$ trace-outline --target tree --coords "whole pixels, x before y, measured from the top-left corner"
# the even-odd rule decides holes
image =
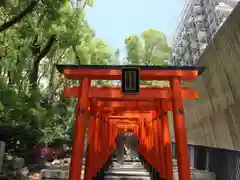
[[[150,29],[143,32],[140,37],[136,35],[134,35],[130,36],[125,39],[125,46],[127,53],[126,62],[124,62],[128,64],[143,65],[167,65],[166,61],[170,58],[171,54],[171,48],[168,46],[166,37],[165,36],[163,32],[154,29]],[[145,81],[142,81],[142,84],[150,85],[158,83],[156,82],[153,83]]]
[[[61,98],[62,91],[64,86],[71,86],[72,83],[60,77],[54,65],[54,64],[61,63],[69,64],[73,63],[82,64],[112,64],[112,60],[117,58],[114,50],[109,47],[102,39],[98,39],[94,37],[94,31],[87,22],[84,16],[84,7],[87,5],[92,5],[93,1],[81,1],[79,5],[70,5],[68,1],[63,0],[55,1],[47,0],[37,1],[37,4],[30,10],[19,18],[20,14],[28,7],[28,1],[5,0],[5,4],[0,4],[0,64],[0,130],[0,140],[6,141],[8,150],[16,149],[20,149],[25,152],[37,145],[49,145],[61,139],[64,144],[65,140],[72,141],[71,133],[74,117],[76,99],[65,99]],[[13,24],[8,22],[17,17]],[[99,81],[94,83],[111,83]],[[25,138],[31,136],[31,140]]]

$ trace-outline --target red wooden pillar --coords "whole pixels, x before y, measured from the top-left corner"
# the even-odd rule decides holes
[[[172,160],[171,143],[170,133],[169,129],[168,114],[167,108],[164,108],[164,103],[162,100],[161,105],[162,103],[162,109],[164,113],[163,117],[162,118],[163,137],[164,150],[165,164],[166,172],[166,176],[167,180],[173,180],[173,173]]]
[[[91,156],[91,162],[92,160],[91,168],[91,174],[93,178],[96,174],[96,168],[98,163],[96,159],[96,155],[98,152],[98,139],[95,137],[98,137],[98,121],[99,113],[97,112],[95,117],[94,130],[92,138],[93,146]]]
[[[139,127],[138,132],[139,130],[138,135],[138,142],[139,142],[138,146],[138,150],[142,155],[142,136],[143,138],[142,130],[143,126],[142,128],[142,120],[140,119],[138,123],[139,123]]]
[[[146,119],[144,118],[142,122],[142,125],[143,129],[142,127],[143,135],[143,155],[145,159],[149,161],[149,158],[147,153],[148,149],[148,144],[146,131],[147,125],[146,127],[147,122],[146,124]]]
[[[148,120],[144,118],[144,122],[143,126],[144,124],[144,130],[143,128],[144,132],[144,143],[145,147],[144,154],[145,159],[151,164],[152,163],[151,160],[149,152],[149,137],[148,132],[149,134],[149,129],[147,121]]]
[[[106,152],[105,153],[103,165],[105,164],[105,163],[108,159],[110,150],[108,149],[110,149],[109,146],[109,130],[108,123],[104,121],[104,130],[105,134],[104,132],[105,140],[105,144],[103,145],[107,148],[105,150]]]
[[[156,126],[157,124],[155,119],[153,122],[153,126],[154,130],[153,128],[154,135],[153,139],[154,137],[154,146],[156,155],[155,159],[156,157],[156,165],[155,170],[156,168],[157,172],[161,172],[159,170],[159,164],[160,166],[159,159],[160,159],[159,156],[159,148],[157,134],[157,127]]]
[[[154,116],[152,117],[154,118],[153,121],[153,126],[154,138],[153,136],[154,140],[154,145],[156,152],[156,158],[155,156],[156,162],[156,167],[155,167],[158,173],[159,172],[160,174],[160,158],[159,154],[160,154],[159,148],[158,137],[157,122],[158,121],[155,121],[159,119],[155,116],[157,115],[156,112],[157,111],[153,111]]]
[[[100,157],[101,155],[101,163],[99,169],[103,168],[103,167],[105,160],[105,159],[107,155],[107,142],[106,137],[107,133],[106,128],[106,121],[105,123],[106,116],[104,115],[101,116],[101,120],[100,124],[101,122],[100,133],[101,131],[100,136],[101,149],[100,153],[101,151]]]
[[[99,127],[99,150],[100,148],[99,154],[99,158],[98,156],[99,162],[98,171],[102,168],[102,164],[104,160],[104,152],[105,154],[104,149],[105,151],[104,147],[104,143],[103,141],[104,137],[104,133],[103,135],[104,131],[103,129],[104,127],[104,123],[103,116],[104,115],[100,114],[100,119],[98,120],[100,120],[99,124],[100,122]]]
[[[96,175],[96,173],[97,173],[99,169],[100,159],[99,155],[100,153],[100,113],[98,113],[98,116],[96,118],[95,130],[94,135],[94,144],[95,150],[94,157],[93,157],[95,162],[94,169],[92,174]]]
[[[95,127],[96,121],[95,123],[95,118],[94,114],[92,114],[89,121],[88,132],[88,143],[87,152],[86,165],[85,169],[84,178],[86,180],[91,180],[92,178],[93,173],[92,175],[93,162],[92,155],[94,152],[93,147],[94,149],[93,144],[94,146],[93,142]]]
[[[183,101],[182,97],[180,83],[180,79],[177,77],[173,77],[170,82],[172,90],[172,99],[174,126],[175,136],[176,142],[177,158],[178,164],[179,180],[191,180],[190,167],[190,163],[188,149],[187,137],[185,124],[184,113]]]
[[[156,152],[157,154],[156,149],[156,147],[154,141],[155,137],[153,123],[152,117],[154,116],[151,116],[151,120],[150,118],[148,123],[150,128],[149,139],[150,137],[150,150],[152,162],[152,167],[156,169],[157,167],[157,163],[158,159],[155,157],[157,157]]]
[[[157,127],[158,139],[159,152],[159,156],[160,160],[159,158],[160,166],[159,168],[160,172],[160,177],[162,178],[166,178],[165,163],[164,151],[163,136],[162,137],[163,132],[162,123],[162,119],[160,115],[161,110],[159,108],[157,111],[157,119],[156,123]]]
[[[109,121],[109,130],[110,138],[109,136],[110,140],[109,138],[111,150],[112,152],[113,149],[114,135],[113,131],[114,133],[114,129],[112,121]]]
[[[114,133],[114,128],[112,123],[113,122],[109,121],[109,129],[110,139],[109,137],[110,145],[110,153],[112,153],[114,149],[114,143],[113,145],[114,141],[114,135],[113,131]]]
[[[86,119],[88,115],[88,103],[89,105],[88,99],[88,95],[91,83],[92,82],[88,78],[84,78],[81,82],[80,89],[78,97],[78,100],[76,112],[76,118],[74,132],[74,140],[72,146],[72,155],[71,159],[69,176],[69,180],[80,180],[81,176],[82,166],[82,161],[83,155],[85,134],[86,128]]]
[[[113,149],[112,142],[112,124],[111,126],[110,122],[108,122],[108,130],[109,134],[108,132],[109,136],[108,138],[109,150],[109,157],[111,154]]]

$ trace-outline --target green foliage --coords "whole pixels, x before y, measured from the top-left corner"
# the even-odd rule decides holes
[[[166,38],[164,34],[160,31],[152,29],[150,29],[143,32],[140,37],[135,35],[129,36],[129,37],[125,39],[125,43],[127,52],[127,60],[129,64],[146,65],[167,65],[167,63],[163,61],[168,59],[171,55],[171,48],[168,46]]]
[[[61,0],[54,1],[50,0],[33,1],[19,0],[5,0],[4,3],[0,3],[0,105],[0,140],[7,141],[7,150],[19,153],[24,153],[35,146],[40,145],[44,146],[51,145],[66,145],[70,146],[72,139],[75,107],[76,99],[65,99],[61,98],[62,92],[64,87],[80,83],[76,81],[69,81],[61,79],[54,65],[58,63],[65,64],[100,64],[105,65],[120,64],[119,58],[120,52],[109,47],[102,38],[94,38],[94,31],[87,22],[84,15],[84,6],[93,6],[94,0],[71,1]],[[142,33],[141,37],[135,36],[131,36],[125,40],[128,64],[162,65],[164,60],[168,59],[170,55],[170,49],[166,43],[166,39],[163,33],[155,30],[149,30]],[[93,81],[93,84],[102,85],[112,85],[113,81]]]
[[[146,65],[167,65],[166,61],[170,58],[171,54],[171,48],[167,45],[167,40],[163,32],[154,29],[150,29],[145,31],[139,36],[141,37],[134,35],[130,36],[125,39],[125,45],[127,52],[127,62],[125,62],[125,64]],[[141,84],[148,85],[167,85],[166,82],[152,81],[141,81]]]
[[[0,110],[0,140],[7,141],[7,147],[9,151],[22,152],[32,148],[37,145],[70,145],[73,132],[73,124],[76,100],[74,99],[62,99],[61,97],[64,86],[70,86],[76,82],[70,83],[66,80],[61,79],[53,64],[59,63],[66,64],[72,63],[81,64],[112,64],[113,59],[116,63],[117,54],[102,39],[94,38],[94,31],[87,22],[84,16],[84,9],[85,5],[93,6],[93,0],[81,1],[80,5],[72,7],[69,1],[63,0],[53,1],[49,0],[35,1],[38,3],[32,4],[25,0],[5,0],[9,3],[0,4]],[[110,84],[113,82],[107,81],[95,81],[94,84]]]

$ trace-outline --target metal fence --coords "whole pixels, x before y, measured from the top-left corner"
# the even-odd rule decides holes
[[[210,172],[214,172],[216,175],[216,180],[240,180],[240,152],[238,151],[229,150],[214,148],[199,146],[193,145],[189,145],[189,149],[190,161],[191,166],[196,169],[209,171]],[[173,158],[176,159],[177,157],[175,145],[175,143],[172,143],[172,148]]]

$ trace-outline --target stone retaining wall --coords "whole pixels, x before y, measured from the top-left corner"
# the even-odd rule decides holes
[[[199,100],[193,100],[185,101],[185,108],[187,132],[189,141],[193,144],[219,148],[232,149],[240,149],[240,5],[239,3],[217,33],[212,41],[199,59],[198,64],[207,68],[204,73],[193,82],[186,84],[191,87],[199,90],[200,96]]]

